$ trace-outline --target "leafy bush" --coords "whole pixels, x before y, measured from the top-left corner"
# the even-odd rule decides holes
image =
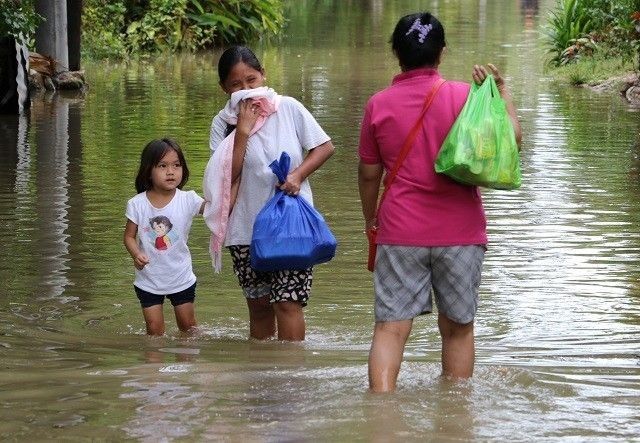
[[[282,0],[114,0],[107,2],[99,0],[85,0],[83,23],[83,43],[86,54],[95,58],[122,57],[133,54],[160,52],[191,51],[219,44],[250,41],[265,35],[276,35],[284,25],[283,4]]]
[[[553,56],[551,63],[557,65],[562,65],[575,61],[584,55],[592,55],[596,53],[603,58],[610,57],[619,57],[631,62],[640,48],[640,32],[635,28],[634,13],[640,11],[640,0],[560,0],[557,8],[551,13],[547,27],[548,42]],[[586,41],[593,43],[586,46],[580,43]]]
[[[189,17],[198,23],[211,29],[216,33],[218,43],[246,42],[265,33],[276,35],[284,25],[283,5],[282,0],[191,0],[192,7]]]
[[[131,52],[145,52],[191,50],[204,47],[211,42],[212,34],[207,32],[205,28],[189,19],[187,15],[189,4],[188,0],[151,0],[147,10],[136,16],[129,23],[126,30],[128,44]]]
[[[90,57],[98,59],[109,58],[113,57],[120,58],[125,57],[127,53],[124,30],[126,7],[123,0],[117,0],[108,2],[104,2],[100,0],[85,0],[84,3],[82,23],[82,49],[84,53]]]
[[[34,10],[33,0],[0,0],[0,37],[12,36],[17,40],[28,44],[28,46],[33,47],[33,38],[37,26],[42,19]]]
[[[634,26],[633,19],[633,11],[640,11],[640,0],[590,0],[586,2],[588,12],[593,18],[595,26],[595,31],[591,34],[594,40],[604,42],[603,48],[605,56],[619,56],[627,59],[631,59],[637,50],[640,35],[639,35]]]

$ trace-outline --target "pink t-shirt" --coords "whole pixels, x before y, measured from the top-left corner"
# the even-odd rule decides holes
[[[444,175],[435,173],[434,163],[442,144],[468,96],[470,85],[462,82],[447,81],[441,87],[425,116],[423,126],[378,211],[378,228],[377,243],[383,244],[432,247],[479,244],[484,246],[487,241],[485,215],[478,187],[460,184]],[[440,75],[435,69],[414,69],[397,75],[390,86],[372,96],[366,105],[360,134],[359,155],[362,162],[368,164],[382,163],[387,174],[392,169],[408,134],[418,118],[427,93]]]

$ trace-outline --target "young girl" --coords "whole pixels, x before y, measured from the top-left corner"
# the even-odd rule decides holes
[[[334,148],[329,138],[306,108],[294,98],[278,95],[271,89],[265,87],[265,71],[253,52],[244,46],[236,46],[228,49],[222,54],[218,64],[220,86],[231,99],[212,121],[209,147],[214,151],[212,161],[217,158],[216,150],[232,150],[220,170],[229,177],[224,188],[230,187],[232,194],[222,199],[232,205],[219,213],[229,214],[228,222],[223,220],[223,230],[212,229],[218,248],[222,243],[230,249],[234,271],[243,290],[249,310],[250,336],[257,339],[265,339],[276,335],[281,340],[299,341],[305,339],[305,323],[302,309],[308,302],[312,279],[312,269],[260,272],[253,269],[250,264],[249,246],[252,238],[252,228],[257,214],[278,187],[291,195],[299,195],[312,203],[312,193],[307,177],[317,169],[333,154]],[[279,157],[284,150],[291,157],[291,168],[285,183],[279,183],[268,165]],[[207,210],[204,217],[211,229],[212,223]],[[205,191],[210,185],[205,181]]]
[[[194,303],[196,282],[187,241],[193,217],[203,212],[204,200],[193,191],[181,191],[190,174],[182,150],[175,141],[165,138],[149,142],[143,150],[135,183],[138,194],[128,201],[126,212],[127,221],[124,234],[124,243],[133,260],[136,271],[134,289],[141,304],[146,324],[147,335],[163,335],[165,330],[163,311],[164,297],[172,302],[179,330],[186,332],[196,326]]]

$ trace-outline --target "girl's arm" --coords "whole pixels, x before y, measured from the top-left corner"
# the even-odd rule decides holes
[[[496,82],[500,94],[506,105],[506,109],[511,119],[515,134],[515,138],[519,148],[521,147],[522,133],[521,126],[517,115],[517,111],[510,93],[503,78],[502,77],[499,71],[494,65],[489,63],[488,66]],[[474,65],[472,75],[473,79],[478,84],[482,84],[488,73],[485,67],[480,65]]]
[[[310,150],[300,166],[295,169],[288,174],[286,182],[280,186],[280,189],[291,195],[296,195],[300,192],[300,184],[330,158],[333,154],[335,149],[331,141],[328,141]]]
[[[376,216],[379,190],[383,172],[383,166],[381,163],[377,164],[367,164],[360,161],[358,169],[358,183],[361,202],[363,215],[365,220],[365,231],[373,227],[377,226]]]
[[[134,261],[134,265],[138,270],[142,270],[149,261],[148,257],[140,251],[136,237],[138,228],[138,225],[134,223],[130,220],[127,220],[124,233],[124,245]]]

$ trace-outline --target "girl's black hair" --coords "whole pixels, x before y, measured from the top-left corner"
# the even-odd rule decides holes
[[[232,46],[225,50],[222,54],[218,62],[218,74],[220,83],[222,84],[226,81],[231,70],[237,63],[242,62],[259,72],[263,72],[263,67],[255,54],[247,46]]]
[[[391,38],[392,49],[397,57],[403,70],[408,70],[426,66],[435,66],[442,50],[446,45],[444,28],[438,19],[434,16],[427,12],[417,13],[404,16],[398,21]],[[414,24],[418,24],[420,29],[428,29],[426,35],[422,34],[419,29],[414,29]]]
[[[227,48],[222,54],[218,62],[218,69],[219,81],[221,85],[225,83],[231,70],[237,63],[242,62],[259,72],[263,72],[263,67],[255,54],[247,47],[238,45]],[[235,128],[235,125],[227,124],[225,132],[225,137],[229,135]]]
[[[177,187],[181,189],[188,180],[189,176],[189,172],[183,152],[177,142],[169,138],[151,140],[143,149],[140,159],[140,166],[135,181],[135,186],[138,193],[145,192],[153,187],[151,180],[152,169],[158,165],[167,152],[173,150],[177,153],[179,161],[182,166],[182,179],[180,183]]]

